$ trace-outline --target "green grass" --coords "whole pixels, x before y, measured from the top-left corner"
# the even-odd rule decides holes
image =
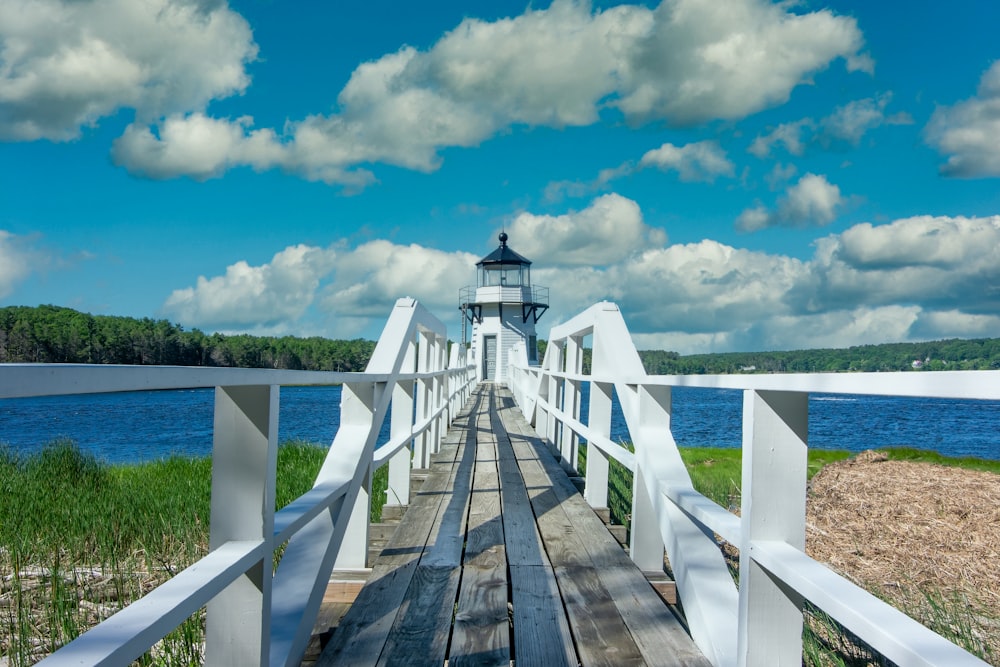
[[[109,467],[67,442],[56,442],[31,457],[0,447],[0,570],[11,575],[8,581],[0,581],[0,651],[14,667],[33,663],[41,652],[50,652],[207,553],[211,478],[211,460],[175,457],[138,465]],[[741,449],[685,448],[680,451],[696,489],[725,507],[739,507]],[[276,508],[281,507],[311,488],[327,448],[296,442],[280,446],[277,469]],[[141,660],[140,664],[184,665],[201,663],[200,645],[203,640],[203,611],[187,620]],[[614,521],[628,525],[632,494],[632,473],[612,460],[609,472],[609,503]],[[1000,472],[1000,462],[942,457],[936,453],[910,449],[891,449],[889,458]],[[962,609],[944,596],[929,592],[936,604],[931,605],[940,619],[925,619],[938,627],[956,627],[954,639],[983,655],[952,608]],[[372,475],[372,522],[379,520],[386,493],[388,467],[384,465]],[[825,464],[849,457],[845,451],[809,450],[809,477]],[[827,657],[810,658],[809,664],[858,664],[842,658],[830,658],[830,650],[811,639],[806,652]],[[585,473],[587,448],[581,445],[579,470]],[[43,638],[43,646],[33,646],[32,638]]]
[[[989,645],[973,628],[978,627],[976,616],[987,614],[959,593],[928,590],[922,592],[928,604],[922,605],[903,604],[902,610],[938,633],[992,664],[999,664]],[[857,667],[889,664],[868,646],[817,608],[807,604],[803,644],[803,664],[813,666]],[[720,505],[734,511],[740,507],[742,449],[692,447],[679,450],[696,490]],[[890,448],[885,450],[890,460],[918,462],[1000,473],[1000,462],[969,457],[947,457],[934,452],[909,448]],[[608,502],[613,523],[629,524],[632,495],[633,474],[612,459],[609,463],[609,491]],[[808,453],[807,475],[810,480],[824,465],[850,458],[853,453],[843,450],[810,449]],[[586,472],[587,444],[580,444],[577,468],[582,475]],[[630,443],[622,445],[632,451]]]
[[[69,442],[55,442],[29,457],[0,446],[0,571],[13,575],[0,589],[0,652],[15,666],[29,664],[79,635],[82,631],[137,598],[207,553],[211,480],[211,459],[173,457],[139,465],[113,466],[103,464]],[[281,445],[277,462],[276,509],[284,506],[312,487],[327,449],[298,441]],[[172,633],[139,663],[177,665],[200,664],[203,659],[198,650],[203,637],[203,613],[197,613]],[[40,647],[31,645],[36,638],[44,639]]]

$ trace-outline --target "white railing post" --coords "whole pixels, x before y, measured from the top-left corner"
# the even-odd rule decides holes
[[[425,378],[419,378],[416,384],[416,422],[422,422],[430,416],[432,408],[432,380]],[[415,450],[414,461],[419,463],[419,468],[428,468],[430,461],[430,457],[434,452],[430,429],[423,431],[415,440]],[[430,369],[432,356],[431,347],[431,336],[426,332],[420,331],[418,335],[417,354],[417,373],[427,373]]]
[[[410,474],[412,458],[412,438],[407,445],[391,457],[388,464],[388,483],[386,505],[395,505],[404,506],[409,504],[410,486]],[[392,391],[390,435],[391,440],[406,433],[413,433],[414,384],[412,380],[397,382]],[[404,369],[413,370],[415,362],[415,344],[409,340],[403,363]]]
[[[563,412],[569,418],[578,420],[580,415],[581,391],[581,382],[575,378],[565,378],[562,385],[563,389]],[[560,454],[563,461],[568,464],[575,470],[578,466],[578,445],[579,437],[572,428],[570,424],[563,422],[560,440]],[[566,372],[572,374],[580,374],[582,370],[582,337],[570,336],[566,342],[565,358],[566,362]]]
[[[746,390],[744,394],[742,501],[741,518],[743,542],[740,546],[740,569],[738,647],[739,664],[749,666],[801,664],[802,646],[802,598],[762,569],[754,559],[754,542],[760,540],[784,542],[799,550],[804,550],[807,456],[808,393]]]
[[[443,372],[446,368],[446,338],[441,336],[434,336],[434,350],[433,370],[436,374],[433,381],[434,398],[433,403],[433,411],[436,415],[432,429],[433,446],[436,453],[440,450],[441,442],[447,430],[447,413],[446,378]]]
[[[230,541],[253,540],[271,541],[274,524],[275,487],[277,448],[279,386],[217,387],[215,392],[210,537],[210,550],[215,550]],[[205,663],[216,665],[267,665],[269,653],[272,571],[271,550],[267,548],[265,556],[207,604]]]
[[[655,471],[644,471],[637,458],[636,468],[634,472],[632,510],[630,533],[630,557],[641,570],[648,572],[662,572],[664,565],[664,544],[654,503],[649,493],[644,474],[655,475]],[[671,387],[662,385],[639,386],[638,411],[640,431],[645,432],[654,431],[669,432],[671,407]],[[644,442],[633,442],[636,448],[644,446]]]
[[[607,455],[596,446],[588,443],[585,479],[585,497],[592,508],[604,508],[608,506],[609,461]],[[591,381],[590,386],[588,427],[596,433],[605,437],[610,437],[611,428],[613,384],[601,383]]]
[[[370,459],[360,461],[362,481],[350,513],[344,535],[334,563],[334,570],[361,570],[367,567],[371,504],[372,463]],[[383,392],[387,390],[386,383],[371,383],[363,389],[366,398],[370,397],[370,403],[366,400],[361,402],[362,409],[374,411],[374,407],[379,404]],[[358,388],[352,388],[355,395],[362,395]],[[373,421],[372,416],[367,417]]]
[[[563,341],[550,340],[546,358],[548,368],[558,371],[563,370]],[[543,381],[546,385],[545,396],[551,406],[558,409],[561,405],[560,384],[558,377],[550,375]],[[546,415],[544,436],[556,452],[558,444],[559,437],[556,416],[549,410]],[[553,355],[550,364],[548,354]]]

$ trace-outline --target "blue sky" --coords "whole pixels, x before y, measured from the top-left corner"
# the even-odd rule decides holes
[[[601,299],[619,303],[639,347],[694,352],[781,349],[1000,335],[1000,50],[993,37],[1000,5],[987,2],[767,2],[763,0],[673,0],[644,4],[553,2],[430,3],[221,0],[0,0],[0,305],[58,304],[97,314],[163,318],[207,331],[376,338],[396,297],[416,296],[458,335],[457,290],[474,281],[474,262],[491,251],[504,227],[513,248],[534,261],[533,280],[551,288],[551,308],[540,323],[541,332]]]

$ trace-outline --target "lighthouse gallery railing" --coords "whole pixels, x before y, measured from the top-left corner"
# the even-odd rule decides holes
[[[360,569],[366,566],[371,471],[389,461],[389,498],[403,505],[408,502],[411,453],[414,466],[426,467],[457,411],[469,397],[476,376],[459,345],[452,346],[449,364],[445,326],[413,299],[398,300],[364,373],[347,373],[219,368],[34,364],[0,364],[0,398],[68,394],[215,387],[210,542],[208,555],[41,662],[46,665],[122,665],[133,661],[200,608],[207,605],[206,665],[298,665],[305,649],[332,569]],[[313,488],[277,513],[274,509],[280,385],[342,385],[341,423]],[[380,427],[391,409],[390,442],[376,448]],[[273,553],[288,541],[277,570],[272,572]]]
[[[552,330],[542,367],[528,367],[525,353],[511,354],[510,385],[516,401],[539,434],[552,442],[558,456],[575,468],[580,438],[588,442],[585,496],[593,507],[607,507],[609,457],[634,472],[630,554],[641,570],[661,571],[666,550],[692,636],[713,665],[801,665],[802,655],[803,600],[808,600],[896,664],[952,666],[986,664],[804,554],[808,404],[809,393],[947,397],[969,399],[1000,399],[1000,371],[694,376],[647,376],[617,305],[603,301]],[[744,390],[741,515],[730,513],[694,489],[671,433],[671,388],[675,386]],[[613,391],[618,396],[635,453],[610,440]],[[734,584],[714,535],[739,548],[739,585]],[[580,422],[582,383],[590,383],[588,424]],[[592,374],[582,374],[584,341],[591,336]]]

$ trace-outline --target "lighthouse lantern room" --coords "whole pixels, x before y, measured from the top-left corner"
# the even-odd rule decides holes
[[[478,381],[506,382],[508,355],[515,343],[523,342],[528,354],[528,363],[534,365],[538,363],[537,342],[535,324],[548,307],[548,288],[531,285],[530,271],[532,262],[514,251],[507,245],[508,235],[502,231],[499,236],[500,246],[477,263],[477,285],[463,288],[460,292],[460,308],[463,312],[463,343],[469,343],[472,357],[475,361]],[[466,335],[471,324],[471,342]]]

